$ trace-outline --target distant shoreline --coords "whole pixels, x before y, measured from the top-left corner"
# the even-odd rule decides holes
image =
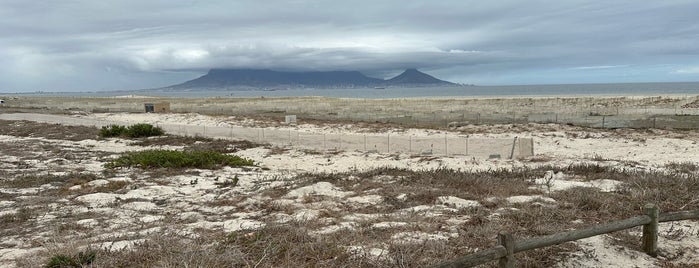
[[[311,96],[318,97],[372,99],[402,99],[425,98],[435,99],[500,98],[529,98],[586,97],[596,96],[601,97],[659,96],[680,96],[699,95],[699,82],[672,82],[668,83],[627,83],[605,84],[568,84],[546,85],[494,86],[421,87],[389,87],[378,90],[374,88],[322,89],[291,89],[268,91],[270,90],[234,90],[212,89],[189,91],[173,91],[151,90],[77,92],[46,92],[0,93],[0,96],[54,97],[58,96],[75,97],[107,97],[130,96],[144,96],[170,98],[211,98],[215,97],[242,98],[250,98],[307,97]]]

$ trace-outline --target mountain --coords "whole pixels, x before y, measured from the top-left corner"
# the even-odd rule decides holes
[[[414,69],[408,69],[399,76],[386,80],[368,77],[357,71],[328,71],[306,72],[293,72],[251,69],[211,69],[208,73],[198,78],[180,84],[162,88],[166,90],[224,89],[234,89],[238,90],[304,88],[356,88],[398,86],[446,86],[455,84],[438,79]]]
[[[446,81],[438,79],[425,73],[421,72],[416,69],[408,69],[399,75],[386,81],[386,84],[391,85],[431,85],[429,86],[438,85],[456,85],[456,84]]]

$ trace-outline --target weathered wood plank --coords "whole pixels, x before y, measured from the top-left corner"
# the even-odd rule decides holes
[[[477,252],[460,258],[447,263],[443,263],[432,267],[439,268],[452,268],[471,267],[482,264],[501,258],[507,254],[507,250],[502,246],[498,245],[498,246]]]
[[[699,210],[695,210],[693,211],[689,211],[669,212],[661,213],[659,216],[659,222],[663,222],[674,221],[684,220],[699,219]]]
[[[510,267],[505,265],[514,264],[514,258],[508,260],[503,262],[504,257],[511,256],[511,252],[508,256],[508,250],[512,250],[513,253],[535,249],[577,240],[598,235],[619,231],[638,226],[644,225],[644,243],[643,247],[646,252],[657,252],[657,236],[655,236],[655,243],[649,243],[649,245],[655,244],[655,246],[649,246],[650,251],[646,250],[645,226],[650,225],[653,221],[664,222],[683,220],[699,219],[699,210],[689,211],[669,212],[652,214],[655,213],[650,209],[651,204],[648,204],[645,209],[646,215],[637,216],[623,220],[590,227],[585,229],[569,231],[512,243],[514,248],[507,249],[508,241],[515,241],[510,234],[508,239],[500,234],[498,238],[500,245],[465,256],[447,263],[440,264],[432,267],[470,267],[500,259],[500,263],[501,267]],[[657,222],[656,225],[656,235],[657,233]]]
[[[642,215],[615,222],[594,226],[579,230],[575,230],[571,231],[544,236],[516,242],[514,252],[518,252],[545,247],[571,241],[622,230],[637,226],[648,224],[650,222],[651,218],[646,215]]]

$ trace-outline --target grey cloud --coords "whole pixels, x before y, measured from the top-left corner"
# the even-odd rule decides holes
[[[660,1],[644,3],[627,0],[610,2],[592,1],[333,1],[296,0],[282,1],[156,1],[152,0],[98,1],[77,0],[73,1],[5,1],[0,7],[0,61],[0,92],[39,89],[79,90],[141,88],[157,86],[188,79],[211,68],[270,68],[290,70],[358,70],[380,76],[394,73],[403,68],[417,67],[459,82],[477,81],[498,84],[530,82],[535,78],[518,80],[526,74],[539,71],[543,73],[570,72],[560,76],[575,79],[575,72],[595,70],[574,68],[597,66],[629,66],[615,69],[632,69],[644,75],[668,64],[666,78],[658,72],[656,79],[699,79],[694,72],[678,72],[674,70],[693,70],[699,65],[698,54],[699,29],[694,20],[699,4],[692,1]]]

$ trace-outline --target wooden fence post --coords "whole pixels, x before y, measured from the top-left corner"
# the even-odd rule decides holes
[[[654,204],[649,204],[644,205],[644,212],[651,220],[649,224],[643,225],[643,239],[642,248],[644,252],[651,256],[656,257],[657,255],[657,239],[659,216],[659,208]]]
[[[364,152],[367,152],[367,138],[365,133],[364,136]]]
[[[464,256],[452,261],[433,266],[442,268],[471,267],[492,261],[499,260],[499,267],[515,267],[514,253],[537,249],[594,236],[615,232],[639,226],[643,226],[643,250],[652,256],[657,256],[657,243],[658,223],[674,221],[699,219],[699,210],[660,213],[659,208],[653,204],[646,204],[644,208],[645,215],[636,216],[627,219],[570,231],[532,238],[526,240],[514,241],[511,235],[503,232],[498,234],[498,244],[499,245]]]
[[[606,116],[603,116],[602,119],[602,128],[605,128],[605,122]]]
[[[514,240],[511,234],[504,232],[500,232],[498,235],[498,243],[506,249],[507,254],[499,259],[499,268],[515,268],[514,249]]]
[[[468,155],[468,148],[469,150],[468,141],[469,140],[467,137],[465,140],[465,155]]]
[[[449,156],[448,155],[448,148],[447,135],[445,132],[444,141],[444,147],[445,155]]]

